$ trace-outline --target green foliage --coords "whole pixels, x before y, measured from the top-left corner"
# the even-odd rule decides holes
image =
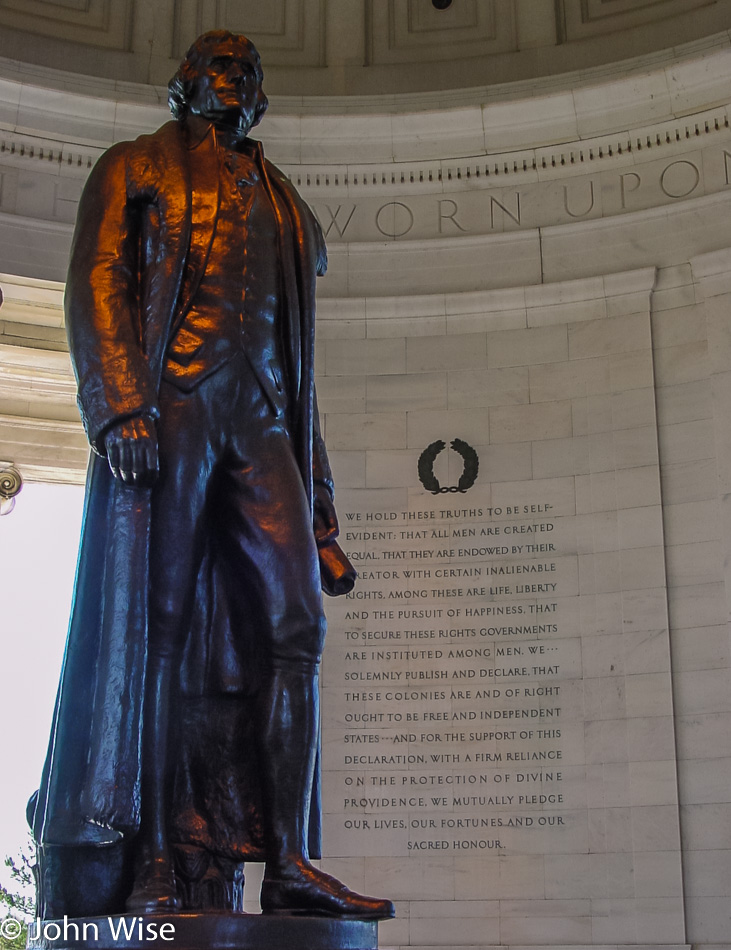
[[[33,844],[29,843],[20,853],[17,859],[9,856],[5,858],[4,864],[10,871],[11,880],[19,886],[8,889],[0,884],[0,950],[24,950],[26,945],[28,925],[35,912],[35,900],[28,892],[32,892],[34,881],[32,868],[35,860]],[[8,923],[11,921],[17,922],[17,927]]]

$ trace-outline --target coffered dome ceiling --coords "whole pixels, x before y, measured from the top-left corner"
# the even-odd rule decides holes
[[[0,0],[0,56],[78,73],[137,83],[164,85],[190,42],[203,30],[222,27],[247,33],[257,44],[265,61],[268,92],[287,96],[377,95],[432,91],[532,79],[659,51],[731,28],[730,0],[452,0],[446,9],[439,10],[428,0],[248,0]]]

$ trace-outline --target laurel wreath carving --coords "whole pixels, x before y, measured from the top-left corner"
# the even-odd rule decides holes
[[[430,444],[421,454],[418,461],[418,473],[420,481],[428,491],[437,494],[441,491],[440,484],[433,471],[433,466],[437,456],[446,448],[446,442],[439,440]]]
[[[434,463],[439,454],[446,448],[446,443],[440,439],[431,443],[420,455],[417,467],[419,478],[426,490],[434,494],[447,493],[465,493],[474,485],[479,471],[479,458],[475,449],[463,440],[456,438],[450,442],[450,447],[462,457],[464,464],[463,472],[456,486],[445,487],[441,486],[433,471]]]

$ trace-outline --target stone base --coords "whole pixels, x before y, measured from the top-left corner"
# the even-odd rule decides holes
[[[376,950],[378,943],[378,922],[307,916],[289,915],[285,916],[223,913],[166,915],[90,917],[35,921],[29,931],[28,950],[143,950],[171,948],[178,950]]]

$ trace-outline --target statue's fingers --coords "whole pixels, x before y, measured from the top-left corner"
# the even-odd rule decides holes
[[[151,440],[145,444],[145,464],[148,480],[148,484],[152,484],[157,477],[159,470],[159,457],[157,443]]]
[[[124,484],[134,484],[134,475],[133,450],[129,440],[123,440],[120,445],[119,452],[119,463],[120,475]]]
[[[157,451],[155,443],[147,438],[142,438],[135,441],[133,449],[133,484],[140,486],[149,486],[154,482],[157,472]]]
[[[115,441],[107,445],[107,457],[110,468],[114,477],[121,478],[120,467],[119,446]]]
[[[138,476],[144,474],[146,464],[144,439],[138,437],[133,440],[130,445],[130,471],[134,476]]]

